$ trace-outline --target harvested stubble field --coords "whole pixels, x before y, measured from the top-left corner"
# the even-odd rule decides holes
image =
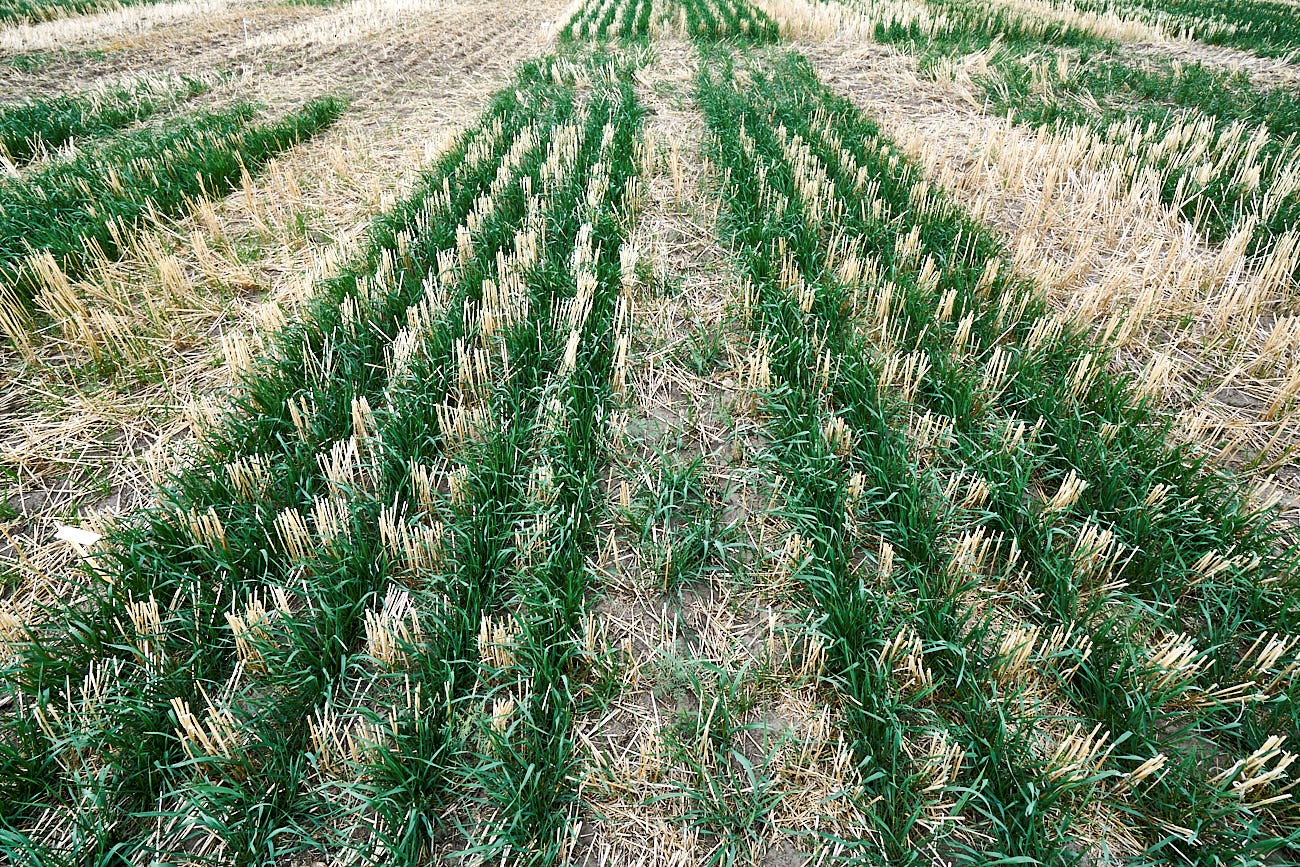
[[[0,0],[0,864],[487,865],[1300,864],[1300,106],[1300,7],[1290,0],[362,0],[353,2]]]

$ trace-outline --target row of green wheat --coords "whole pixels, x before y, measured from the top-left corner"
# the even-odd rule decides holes
[[[921,54],[923,67],[976,51],[992,51],[991,71],[978,80],[991,107],[1012,114],[1018,121],[1046,127],[1081,126],[1096,131],[1113,149],[1113,160],[1135,174],[1154,170],[1161,178],[1161,197],[1202,229],[1216,244],[1244,226],[1251,237],[1251,253],[1263,250],[1294,229],[1300,216],[1300,192],[1294,179],[1297,154],[1294,132],[1300,119],[1300,104],[1292,87],[1265,89],[1252,85],[1248,77],[1201,64],[1135,59],[1114,43],[1067,24],[1040,29],[1012,12],[990,15],[968,0],[944,0],[945,29],[881,26],[878,36]]]
[[[1294,60],[1300,47],[1300,18],[1294,6],[1282,0],[1248,0],[1232,3],[1191,0],[1070,0],[1077,9],[1111,13],[1152,23],[1175,35],[1186,33],[1199,41],[1214,45],[1228,46],[1265,56]]]
[[[274,355],[243,378],[235,408],[168,491],[165,505],[144,515],[115,540],[84,595],[25,629],[5,679],[19,706],[3,736],[5,848],[29,859],[99,860],[111,852],[168,858],[184,849],[225,862],[254,863],[286,849],[349,845],[384,863],[416,863],[445,837],[449,792],[467,793],[479,806],[454,817],[481,850],[559,850],[568,814],[568,724],[584,663],[570,636],[585,603],[584,560],[608,401],[622,267],[618,248],[639,120],[624,65],[531,64],[424,180],[415,196],[378,224],[369,255],[323,289],[309,317],[283,337]]]
[[[139,231],[149,224],[186,213],[196,201],[224,195],[277,154],[330,125],[342,113],[343,103],[332,97],[317,99],[279,119],[264,120],[254,106],[242,102],[220,110],[194,112],[168,118],[166,124],[138,126],[117,132],[209,87],[205,80],[144,81],[92,93],[34,101],[0,109],[0,142],[10,159],[28,163],[22,172],[0,180],[0,325],[14,344],[25,345],[33,299],[45,313],[57,317],[66,304],[67,283],[122,255]],[[49,148],[75,139],[80,145],[71,155],[31,161]]]
[[[1194,63],[1135,59],[1112,40],[1100,37],[1078,24],[1051,21],[999,3],[970,0],[931,0],[927,16],[901,8],[892,13],[873,10],[876,38],[920,55],[923,70],[978,52],[990,52],[990,70],[977,81],[992,109],[1011,113],[1019,121],[1045,127],[1079,126],[1095,130],[1113,152],[1111,159],[1134,175],[1156,171],[1162,198],[1201,228],[1217,244],[1239,230],[1247,233],[1252,254],[1267,251],[1300,221],[1300,183],[1294,170],[1298,156],[1293,134],[1300,121],[1300,103],[1291,87],[1260,89],[1245,76]],[[564,32],[570,38],[644,40],[654,31],[650,2],[586,2]],[[692,3],[681,3],[687,35],[764,42],[775,38],[777,26],[759,10],[735,12],[727,5],[715,20]],[[659,14],[673,19],[677,8],[667,3]]]
[[[116,858],[261,863],[307,848],[373,863],[417,863],[451,851],[501,862],[564,863],[578,846],[572,714],[609,699],[606,665],[579,641],[607,423],[615,410],[630,261],[620,253],[636,191],[635,56],[533,62],[374,231],[368,254],[331,282],[263,360],[231,358],[241,377],[230,407],[165,491],[162,504],[120,529],[94,563],[83,595],[4,626],[6,708],[0,726],[0,848],[16,863],[96,863]],[[1230,485],[1164,445],[1164,432],[1127,382],[1108,377],[1104,353],[1047,316],[988,233],[938,196],[870,122],[822,87],[798,58],[757,65],[711,53],[698,89],[724,176],[725,231],[749,291],[737,322],[749,332],[774,472],[787,479],[786,517],[796,529],[783,557],[831,650],[825,691],[858,762],[871,833],[837,843],[868,861],[913,859],[922,848],[973,863],[1069,862],[1069,841],[1086,810],[1100,802],[1140,828],[1148,862],[1266,855],[1298,841],[1277,735],[1295,732],[1295,565],[1264,514],[1253,514]],[[689,30],[707,36],[764,20],[747,5],[682,3]],[[572,37],[647,26],[643,3],[589,5]],[[762,824],[771,799],[743,812],[701,796],[717,829]],[[951,760],[942,773],[903,754],[901,743],[924,736]],[[725,718],[707,733],[725,742]]]
[[[0,24],[38,22],[71,15],[86,14],[133,5],[131,0],[55,0],[4,0],[0,5]]]
[[[1105,356],[1043,313],[984,230],[942,200],[846,102],[828,93],[797,58],[742,76],[724,64],[706,71],[700,89],[720,164],[728,170],[726,227],[751,290],[744,317],[770,379],[767,410],[775,465],[789,482],[788,516],[798,531],[796,567],[828,638],[845,720],[877,801],[873,813],[890,859],[906,859],[936,805],[952,819],[930,825],[941,851],[1059,863],[1084,807],[1097,798],[1115,805],[1151,846],[1145,857],[1171,860],[1270,852],[1295,840],[1295,806],[1247,780],[1279,760],[1273,735],[1294,731],[1296,684],[1265,650],[1272,629],[1293,630],[1296,573],[1291,555],[1275,557],[1268,515],[1251,514],[1229,487],[1163,444],[1163,432],[1125,381],[1106,375]],[[900,748],[920,731],[963,746],[963,771],[938,786]],[[1193,744],[1260,761],[1215,768]]]
[[[86,15],[101,12],[129,9],[133,7],[149,5],[160,0],[0,0],[0,26],[35,23],[80,15]],[[331,5],[337,0],[287,0],[289,4]]]
[[[561,38],[570,41],[619,39],[645,41],[658,29],[675,29],[687,37],[703,41],[734,40],[756,44],[775,42],[779,37],[777,25],[771,18],[745,0],[669,0],[657,3],[650,0],[588,0],[579,9],[561,32]]]

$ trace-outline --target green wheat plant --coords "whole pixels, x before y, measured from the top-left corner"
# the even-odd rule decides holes
[[[300,142],[332,123],[344,109],[342,101],[328,96],[305,104],[302,108],[274,121],[259,122],[254,107],[242,103],[224,111],[196,113],[165,129],[145,128],[121,135],[104,145],[37,169],[17,179],[0,182],[0,291],[22,303],[47,286],[57,290],[100,260],[117,258],[143,221],[182,214],[194,200],[222,195],[276,154]]]
[[[77,94],[31,99],[22,102],[0,105],[0,155],[19,166],[43,153],[57,149],[72,141],[87,139],[92,141],[147,119],[157,113],[209,90],[212,83],[202,78],[183,77],[156,79],[144,78]]]
[[[535,849],[552,861],[568,814],[570,674],[582,655],[571,634],[583,614],[585,568],[623,276],[618,247],[624,202],[632,194],[638,114],[629,83],[633,64],[547,59],[529,65],[480,122],[446,152],[411,199],[376,224],[369,252],[345,274],[322,288],[310,317],[287,331],[264,361],[243,366],[230,407],[165,493],[164,505],[121,528],[93,572],[86,593],[33,626],[4,682],[35,708],[49,751],[67,738],[87,745],[113,773],[90,782],[75,771],[38,779],[30,740],[9,737],[5,815],[13,844],[73,861],[122,849],[164,860],[185,849],[215,859],[257,862],[285,851],[344,851],[385,863],[420,863],[442,845],[474,852]],[[445,841],[436,816],[453,797],[482,801],[493,818]],[[71,790],[109,811],[94,823],[79,823],[64,808]],[[96,691],[106,670],[114,676],[111,694]],[[94,625],[88,634],[65,625],[84,618]],[[88,831],[121,827],[121,839]]]
[[[1230,484],[1165,442],[1165,431],[1127,381],[1098,376],[1105,352],[1047,315],[1031,289],[1012,276],[996,241],[926,184],[891,143],[849,105],[825,90],[798,57],[722,70],[723,56],[701,74],[700,92],[720,164],[729,169],[725,226],[751,288],[743,316],[755,333],[755,386],[764,394],[775,465],[790,484],[790,516],[801,556],[788,558],[823,618],[864,770],[882,801],[874,813],[891,858],[901,858],[929,835],[948,850],[1053,862],[1081,809],[1095,800],[1137,801],[1148,823],[1180,815],[1201,851],[1272,851],[1291,842],[1286,806],[1271,814],[1223,802],[1219,776],[1179,745],[1205,738],[1246,755],[1263,748],[1288,688],[1254,694],[1248,664],[1210,656],[1209,649],[1264,636],[1294,614],[1295,544],[1241,500]],[[912,725],[965,748],[962,776],[937,789],[916,783],[930,772],[899,753]],[[1012,672],[1032,659],[1081,716],[1062,720]],[[1128,788],[1111,757],[1122,744],[1134,763],[1165,755],[1169,771],[1153,786]],[[976,602],[984,584],[1024,581],[1031,593],[987,606]],[[961,805],[969,820],[934,823],[934,800]],[[1152,824],[1151,852],[1177,849]],[[1029,734],[1042,727],[1059,733],[1050,748]]]

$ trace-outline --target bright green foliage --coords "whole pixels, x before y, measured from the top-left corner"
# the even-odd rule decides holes
[[[36,22],[76,15],[86,14],[136,5],[144,5],[157,0],[0,0],[0,23],[17,23]]]
[[[655,29],[678,30],[690,38],[703,42],[731,41],[758,44],[776,42],[779,38],[779,31],[775,22],[747,0],[668,0],[662,3],[653,3],[649,0],[586,0],[562,30],[562,37],[569,41],[618,39],[645,41]]]
[[[586,0],[565,26],[561,33],[563,39],[573,41],[588,39],[603,40],[613,38],[644,41],[650,37],[651,27],[652,0]]]
[[[582,614],[611,384],[615,328],[627,328],[620,249],[640,121],[627,63],[598,57],[587,64],[551,59],[531,63],[421,181],[413,197],[377,222],[365,257],[321,288],[311,310],[240,383],[234,406],[165,491],[164,506],[137,516],[92,571],[84,596],[50,611],[4,677],[5,689],[25,706],[59,710],[50,732],[12,719],[0,734],[2,846],[85,863],[113,857],[169,862],[201,843],[220,863],[264,863],[309,848],[373,864],[426,864],[434,847],[529,854],[525,863],[555,863],[573,808],[568,717],[581,705],[573,682],[587,663],[574,631]],[[64,737],[93,746],[102,775],[90,778],[56,765]],[[58,845],[38,843],[34,822],[59,803],[79,819]],[[442,812],[457,797],[483,802],[485,824],[453,834]],[[95,691],[99,671],[113,673],[109,693]],[[205,743],[193,731],[209,724],[221,735]]]
[[[1160,26],[1174,38],[1191,32],[1200,42],[1231,46],[1265,56],[1294,57],[1300,45],[1300,15],[1288,0],[1247,0],[1238,3],[1227,0],[1050,0],[1065,10],[1110,13]],[[994,40],[1015,50],[1037,43],[1064,46],[1099,46],[1109,42],[1081,28],[1053,19],[1050,14],[1037,15],[1028,9],[1011,7],[995,0],[932,0],[926,5],[934,17],[925,25],[918,19],[907,25],[892,20],[878,27],[877,38],[891,41],[911,39],[921,51],[949,51],[960,45],[962,53],[986,48]]]
[[[1260,89],[1246,77],[1206,66],[1127,57],[1117,45],[1082,31],[998,7],[992,14],[972,0],[939,0],[934,9],[943,13],[943,26],[880,25],[877,36],[918,54],[923,69],[973,51],[989,51],[990,73],[978,79],[991,106],[1024,122],[1039,125],[1068,124],[1088,127],[1116,146],[1135,171],[1155,170],[1160,173],[1162,200],[1177,208],[1216,244],[1247,223],[1252,226],[1251,253],[1265,252],[1300,220],[1300,191],[1295,191],[1290,168],[1300,153],[1293,135],[1300,122],[1300,102],[1293,88]],[[1064,64],[1057,60],[1058,53],[1071,50]],[[1262,141],[1253,142],[1257,129]]]
[[[1252,513],[1230,483],[1166,444],[1166,429],[1124,380],[1106,372],[1106,352],[1047,316],[1031,287],[1010,276],[1006,256],[988,232],[945,201],[867,119],[822,87],[801,58],[735,71],[716,58],[700,76],[700,96],[713,134],[715,160],[727,173],[725,226],[753,295],[744,318],[770,356],[769,435],[776,465],[789,483],[788,517],[808,549],[798,569],[826,637],[850,732],[888,863],[911,863],[929,842],[965,863],[998,858],[1069,864],[1071,826],[1108,778],[1160,753],[1172,758],[1167,775],[1118,804],[1143,831],[1154,860],[1264,853],[1297,841],[1295,807],[1247,808],[1189,742],[1213,743],[1245,755],[1295,716],[1295,697],[1285,689],[1246,704],[1211,697],[1217,685],[1250,679],[1235,654],[1219,655],[1218,647],[1244,647],[1265,631],[1295,629],[1297,581],[1292,539],[1279,538],[1267,514]],[[1082,717],[1063,721],[1003,673],[1006,618],[975,602],[985,592],[1027,581],[1027,594],[996,594],[1019,622],[1070,637],[1033,663]],[[1128,759],[1066,774],[1038,751],[1034,728],[1053,722],[1107,730]],[[937,731],[966,749],[964,771],[946,793],[931,792],[901,744]],[[1147,648],[1156,636],[1189,634],[1200,664],[1187,678],[1153,682]],[[924,818],[940,798],[993,841],[977,851]],[[914,641],[931,678],[903,686],[890,661]],[[1169,838],[1162,821],[1193,829],[1199,846]],[[1222,556],[1225,565],[1210,576],[1204,566]]]
[[[767,762],[779,747],[764,724],[744,721],[745,711],[753,702],[747,693],[746,671],[735,672],[702,660],[668,659],[663,660],[680,692],[699,698],[699,706],[693,711],[680,711],[665,736],[666,755],[686,772],[680,789],[650,800],[682,799],[682,823],[705,833],[714,842],[711,856],[701,864],[705,867],[727,867],[751,863],[769,848],[770,816],[786,795],[784,781],[772,774]]]
[[[1071,0],[1077,8],[1117,14],[1126,18],[1137,18],[1160,26],[1173,36],[1189,35],[1201,42],[1229,46],[1260,55],[1294,59],[1300,51],[1300,10],[1288,0]]]
[[[913,17],[904,21],[897,18],[882,18],[876,26],[875,39],[907,47],[907,51],[920,55],[923,69],[932,60],[986,50],[995,45],[1017,54],[1047,46],[1068,47],[1101,47],[1109,43],[1087,31],[1049,18],[1028,16],[999,3],[975,0],[936,0],[926,6],[932,17]]]
[[[675,590],[711,572],[721,570],[728,566],[731,528],[724,525],[716,492],[708,490],[702,475],[703,458],[699,457],[684,465],[678,465],[667,455],[663,455],[646,488],[640,491],[627,516],[648,554],[652,573],[662,577],[665,590]]]
[[[102,147],[83,151],[70,160],[57,162],[13,180],[0,181],[0,289],[14,292],[21,299],[28,299],[40,284],[28,260],[35,253],[49,253],[69,276],[75,276],[100,254],[114,258],[143,219],[182,214],[193,200],[222,195],[239,183],[242,172],[255,170],[276,154],[301,141],[333,122],[344,108],[334,97],[311,101],[300,110],[271,123],[257,123],[254,107],[241,104],[225,111],[197,113],[162,129],[145,128],[119,137]]]
[[[636,58],[601,52],[532,61],[371,232],[367,246],[237,378],[226,406],[149,508],[112,532],[72,594],[6,631],[0,659],[0,854],[19,865],[151,863],[561,864],[574,857],[582,772],[571,720],[600,706],[614,669],[584,642],[611,432],[617,429],[636,257],[623,255],[643,161]],[[706,52],[696,91],[709,128],[724,230],[745,288],[737,316],[763,383],[761,445],[790,537],[782,562],[826,649],[826,680],[816,686],[853,751],[862,784],[830,799],[855,799],[874,827],[851,839],[813,838],[845,863],[1075,864],[1086,845],[1080,826],[1098,800],[1146,843],[1141,863],[1265,863],[1300,843],[1300,812],[1266,780],[1246,798],[1233,786],[1255,772],[1228,763],[1297,728],[1297,680],[1246,665],[1257,637],[1300,630],[1295,540],[1248,504],[1234,484],[1167,442],[1168,429],[1126,378],[1111,375],[1107,349],[1050,314],[991,233],[936,192],[871,121],[824,87],[801,57],[766,59],[752,44],[777,41],[777,24],[745,0],[588,0],[562,31],[566,41],[646,40],[661,28],[686,33]],[[324,99],[277,123],[258,124],[249,106],[132,133],[0,185],[0,275],[26,296],[38,287],[30,256],[48,252],[69,274],[118,249],[138,223],[227,191],[249,170],[338,117],[339,103]],[[883,27],[879,35],[937,60],[998,44],[985,94],[1034,124],[1086,124],[1115,137],[1127,122],[1161,131],[1201,111],[1218,140],[1233,122],[1262,125],[1272,185],[1297,114],[1290,99],[1199,68],[1137,67],[1088,34],[968,0],[943,0],[947,23],[937,32]],[[765,767],[750,673],[672,658],[665,686],[716,700],[674,717],[662,746],[683,774],[669,788],[683,824],[715,841],[713,864],[761,858],[786,782]],[[661,454],[624,516],[665,591],[683,590],[737,565],[739,544],[699,460]],[[1216,176],[1186,200],[1193,167],[1156,162],[1188,209],[1213,238],[1258,211],[1251,191]],[[15,112],[15,148],[132,124],[87,110],[58,127]],[[1044,746],[1067,728],[1099,732],[1111,751],[1070,767]],[[1065,75],[1035,67],[1044,46],[1078,53]],[[951,774],[936,784],[924,744],[957,751]],[[703,375],[723,346],[710,335],[692,353]],[[1162,772],[1130,787],[1127,773],[1162,755]],[[1010,660],[1020,629],[1035,636],[1027,661]],[[1290,198],[1280,204],[1274,234],[1296,221]],[[1186,647],[1176,671],[1151,652]]]
[[[211,86],[206,80],[182,77],[176,80],[153,81],[145,80],[111,87],[97,91],[32,100],[0,106],[0,154],[18,165],[34,158],[42,149],[55,149],[76,138],[92,138],[127,127],[177,103],[207,91]]]
[[[1037,58],[1005,56],[996,65],[997,73],[983,82],[994,107],[1010,112],[1016,119],[1038,125],[1075,124],[1092,128],[1112,142],[1126,143],[1139,168],[1157,170],[1163,179],[1162,198],[1176,207],[1217,244],[1250,219],[1255,225],[1250,252],[1261,252],[1300,222],[1300,191],[1292,190],[1292,168],[1299,155],[1294,134],[1300,127],[1300,97],[1290,88],[1258,90],[1244,73],[1233,74],[1201,65],[1143,64],[1103,52],[1086,53],[1066,67],[1064,76]],[[1171,149],[1158,146],[1162,140],[1186,142],[1185,146]]]
[[[769,16],[745,0],[679,0],[680,10],[675,13],[685,20],[687,34],[694,39],[704,41],[734,40],[751,43],[768,43],[778,41],[779,35],[777,25]],[[669,7],[670,14],[676,11]]]

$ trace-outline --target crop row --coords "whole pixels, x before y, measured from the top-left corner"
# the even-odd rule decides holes
[[[594,488],[619,318],[621,208],[629,195],[637,124],[627,67],[550,60],[531,63],[424,179],[414,197],[379,222],[364,260],[325,286],[306,320],[285,332],[273,353],[253,367],[232,344],[230,360],[242,373],[235,403],[164,492],[164,504],[121,528],[92,570],[86,595],[6,627],[5,688],[18,712],[6,718],[0,742],[2,847],[32,863],[96,861],[114,852],[146,857],[255,861],[301,847],[351,853],[375,863],[418,863],[434,844],[525,851],[560,847],[566,814],[570,677],[581,660],[570,634],[582,611]],[[443,810],[466,791],[483,809],[459,817],[469,841],[444,832]]]
[[[73,157],[37,167],[15,179],[0,181],[0,297],[13,305],[23,305],[47,285],[57,288],[65,277],[75,277],[98,259],[116,257],[143,220],[180,214],[198,199],[222,195],[234,187],[246,172],[254,171],[282,150],[300,142],[332,123],[344,108],[339,100],[328,97],[314,100],[277,121],[259,122],[254,106],[241,103],[225,110],[194,113],[164,128],[145,127],[110,139],[103,146],[85,148]]]
[[[1093,129],[1113,151],[1115,161],[1129,164],[1132,175],[1153,171],[1161,178],[1161,197],[1201,229],[1212,243],[1222,243],[1239,230],[1248,233],[1250,253],[1261,253],[1294,228],[1300,215],[1300,188],[1293,169],[1300,157],[1292,133],[1300,116],[1300,103],[1288,88],[1261,92],[1244,79],[1196,65],[1178,67],[1162,64],[1147,67],[1105,56],[1085,56],[1073,63],[1022,62],[1004,65],[986,91],[996,106],[1011,111],[1018,120],[1049,128],[1075,124]]]
[[[86,14],[135,5],[143,5],[154,0],[0,0],[0,24],[37,22],[75,15]]]
[[[880,21],[875,35],[920,55],[923,68],[938,68],[974,51],[988,52],[988,71],[975,79],[990,105],[1024,123],[1050,129],[1077,126],[1092,130],[1102,144],[1134,177],[1154,172],[1162,199],[1190,219],[1214,243],[1223,243],[1239,231],[1245,233],[1250,254],[1265,253],[1293,228],[1300,215],[1300,191],[1294,167],[1300,155],[1291,133],[1300,117],[1300,103],[1289,87],[1265,89],[1252,84],[1248,78],[1200,64],[1182,64],[1160,59],[1141,60],[1123,52],[1117,44],[1073,25],[1028,26],[1022,13],[1005,10],[993,13],[968,0],[942,0],[934,5],[937,18]]]
[[[584,627],[607,447],[625,381],[634,257],[624,247],[638,193],[637,59],[601,53],[533,61],[372,232],[367,248],[255,359],[237,338],[225,346],[236,387],[152,507],[118,527],[89,560],[81,595],[18,614],[0,604],[0,850],[17,863],[263,863],[298,855],[344,863],[570,863],[580,845],[580,756],[571,720],[600,706],[606,667]],[[990,232],[940,194],[867,117],[822,85],[802,58],[715,44],[775,41],[776,24],[743,0],[590,0],[563,31],[569,41],[645,38],[674,27],[702,44],[698,92],[720,181],[721,229],[739,267],[746,386],[756,402],[789,536],[769,565],[808,610],[826,649],[820,694],[833,706],[864,790],[843,793],[870,828],[817,841],[860,860],[1069,863],[1099,814],[1140,841],[1133,858],[1167,863],[1268,857],[1300,842],[1300,817],[1285,780],[1298,718],[1296,543],[1231,483],[1176,447],[1139,383],[1113,375],[1107,350],[1047,307]],[[1170,197],[1215,240],[1244,225],[1267,243],[1290,227],[1288,99],[1200,69],[1139,68],[1090,33],[949,0],[945,19],[881,29],[932,63],[997,46],[985,93],[1035,124],[1083,124],[1132,144],[1133,171],[1165,172]],[[0,184],[0,274],[26,298],[114,253],[137,223],[224,191],[271,156],[334,120],[340,107],[328,99],[267,125],[247,106],[131,133]],[[718,673],[719,696],[677,732],[695,780],[690,808],[747,845],[781,795],[740,749],[742,687]],[[671,592],[720,570],[720,515],[690,464],[663,470],[627,513]],[[70,136],[98,129],[89,103]]]
[[[606,0],[586,0],[562,30],[562,38],[570,41],[619,39],[644,40],[659,31],[674,30],[692,39],[706,41],[732,40],[749,43],[768,43],[778,40],[778,28],[773,20],[746,0]]]
[[[930,14],[905,13],[905,4],[865,4],[873,8],[891,9],[896,24],[908,21],[938,35],[950,26],[958,33],[977,27],[1005,32],[1013,40],[1023,36],[1045,36],[1072,43],[1085,42],[1092,38],[1192,38],[1208,44],[1229,46],[1264,56],[1294,58],[1300,21],[1289,4],[1275,0],[1249,0],[1237,4],[1214,0],[1174,0],[1160,3],[1153,0],[1051,0],[1039,6],[1007,0],[935,0],[927,4]]]
[[[1300,46],[1300,19],[1293,5],[1283,0],[1241,0],[1237,3],[1216,0],[1072,0],[1068,4],[1079,9],[1111,13],[1128,18],[1134,18],[1158,25],[1175,35],[1186,34],[1199,41],[1215,45],[1223,45],[1266,56],[1294,59]]]
[[[1294,807],[1270,801],[1267,766],[1291,761],[1272,737],[1296,724],[1294,667],[1271,656],[1278,642],[1289,651],[1295,601],[1295,562],[1277,554],[1268,515],[1252,512],[1229,485],[1165,443],[1165,431],[1129,382],[1106,375],[1106,354],[1046,312],[985,231],[942,199],[853,107],[821,88],[804,63],[791,58],[768,69],[713,67],[701,78],[701,96],[727,178],[725,224],[751,291],[745,315],[753,331],[755,384],[767,391],[768,434],[789,485],[792,563],[820,617],[850,731],[889,857],[906,858],[926,839],[944,851],[1058,862],[1083,809],[1099,800],[1119,811],[1159,858],[1266,853],[1294,841]],[[924,736],[956,748],[958,776],[909,760],[902,745]],[[1193,743],[1229,756],[1228,770],[1215,769]]]
[[[69,142],[84,137],[98,137],[144,120],[164,109],[207,91],[211,85],[205,79],[178,77],[158,79],[144,78],[82,93],[35,99],[0,106],[0,156],[19,166]]]

